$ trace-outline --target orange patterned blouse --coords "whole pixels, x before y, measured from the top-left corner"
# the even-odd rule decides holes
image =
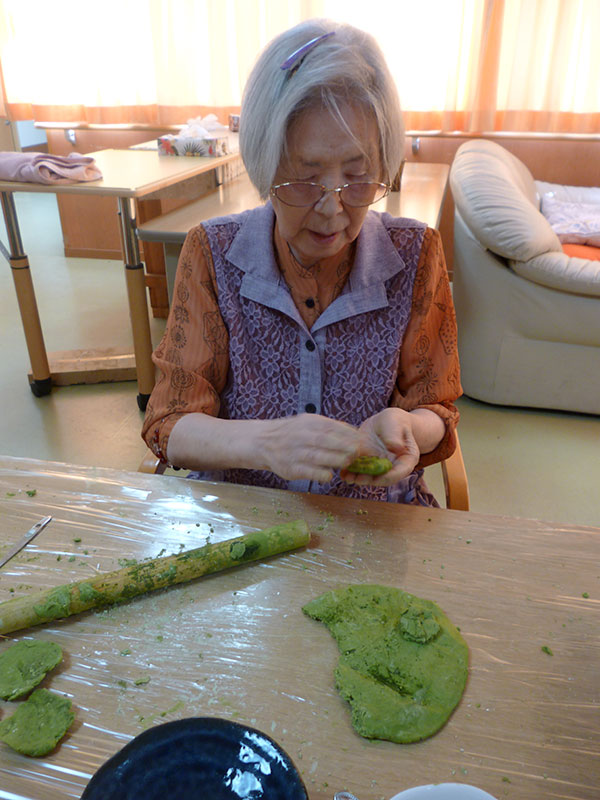
[[[221,393],[226,385],[229,366],[227,331],[219,310],[213,261],[205,229],[200,225],[189,232],[181,252],[174,289],[175,298],[163,337],[153,356],[159,375],[147,408],[142,434],[147,444],[161,460],[166,461],[168,438],[177,420],[187,413],[200,412],[215,416],[219,414]],[[455,448],[454,431],[460,414],[453,403],[461,394],[454,311],[440,235],[437,231],[429,228],[425,232],[414,283],[411,312],[402,347],[398,375],[389,405],[410,411],[416,408],[427,408],[438,414],[445,422],[446,433],[435,450],[422,456],[418,469],[447,458]],[[302,318],[309,329],[332,301],[341,293],[352,267],[355,247],[350,245],[336,255],[306,269],[297,262],[275,226],[274,243],[279,269]],[[194,380],[182,381],[182,376],[194,374]]]

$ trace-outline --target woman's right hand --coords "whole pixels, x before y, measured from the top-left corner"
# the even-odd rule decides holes
[[[359,446],[361,435],[358,429],[347,423],[331,419],[320,415],[306,413],[291,417],[262,421],[258,444],[261,448],[266,468],[288,481],[302,479],[325,483],[332,479],[334,470],[348,465],[356,455]]]

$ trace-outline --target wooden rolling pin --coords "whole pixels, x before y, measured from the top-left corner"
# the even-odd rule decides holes
[[[78,581],[9,600],[0,604],[0,634],[5,634],[96,608],[123,602],[141,594],[184,582],[248,562],[262,559],[306,545],[311,537],[305,520],[295,520],[218,543],[210,543],[204,546],[177,554],[140,562],[108,573],[101,573],[88,580]]]

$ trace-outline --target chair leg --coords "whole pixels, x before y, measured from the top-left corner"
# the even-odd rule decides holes
[[[149,474],[163,474],[167,466],[156,456],[155,456],[149,449],[138,467],[138,471]]]

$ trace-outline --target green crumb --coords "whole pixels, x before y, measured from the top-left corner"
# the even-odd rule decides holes
[[[393,466],[392,462],[386,458],[362,456],[357,458],[350,463],[346,469],[349,473],[377,476],[387,473]]]
[[[43,756],[52,751],[74,721],[74,715],[71,709],[71,701],[67,698],[58,696],[42,688],[34,691],[26,701],[21,704],[13,715],[0,721],[0,739],[16,751],[29,756]]]
[[[26,494],[30,497],[32,497],[36,496],[37,492],[37,490],[36,489],[32,489],[30,490],[26,490]]]
[[[160,712],[160,716],[163,717],[167,716],[167,714],[173,713],[185,707],[185,703],[181,700],[180,700],[170,708],[164,711]]]
[[[74,556],[70,556],[68,560],[70,562],[74,562],[76,560],[76,556],[72,555]]]
[[[162,642],[164,637],[160,634],[156,636],[156,641],[161,642]]]
[[[504,776],[503,775],[502,780],[503,782],[507,783],[511,783],[511,781],[508,777]]]
[[[588,592],[583,592],[582,595],[583,598],[588,599],[590,596]]]
[[[246,545],[242,542],[238,541],[232,543],[230,547],[230,555],[232,559],[237,560],[241,559],[244,555],[246,551]]]
[[[125,656],[131,654],[131,650],[128,648],[121,651],[120,650],[120,655]]]
[[[149,676],[142,676],[134,681],[134,685],[138,686],[147,684],[151,681]]]
[[[177,575],[177,568],[175,564],[171,564],[169,567],[157,575],[158,580],[163,580],[169,583],[173,583]]]
[[[82,541],[81,537],[75,537],[74,539],[73,537],[73,542],[78,543]]]
[[[29,692],[42,681],[46,674],[53,669],[62,659],[62,651],[58,644],[49,641],[23,640],[9,647],[0,654],[0,697],[5,700],[13,700],[23,696]]]
[[[552,656],[554,655],[552,650],[547,646],[545,645],[541,647],[541,650],[545,653],[550,656]]]
[[[127,683],[125,680],[121,679],[120,679],[116,681],[118,685],[123,688],[127,688]]]
[[[120,558],[122,559],[118,559],[118,564],[122,567],[131,567],[137,565],[138,561],[134,558],[132,559]]]
[[[6,496],[8,497],[12,497],[16,496],[16,493],[14,492],[6,492]]]
[[[58,555],[56,558],[57,561],[61,561],[62,559],[62,555]]]
[[[92,587],[89,583],[84,582],[79,584],[79,597],[82,602],[87,603],[92,603],[101,598],[102,594]]]
[[[402,637],[410,641],[417,642],[423,644],[431,641],[436,637],[440,630],[440,625],[433,617],[431,611],[425,611],[410,606],[400,617],[400,630]]]
[[[69,616],[71,605],[71,592],[69,586],[61,586],[49,592],[43,604],[34,605],[33,610],[41,622],[48,621]]]

